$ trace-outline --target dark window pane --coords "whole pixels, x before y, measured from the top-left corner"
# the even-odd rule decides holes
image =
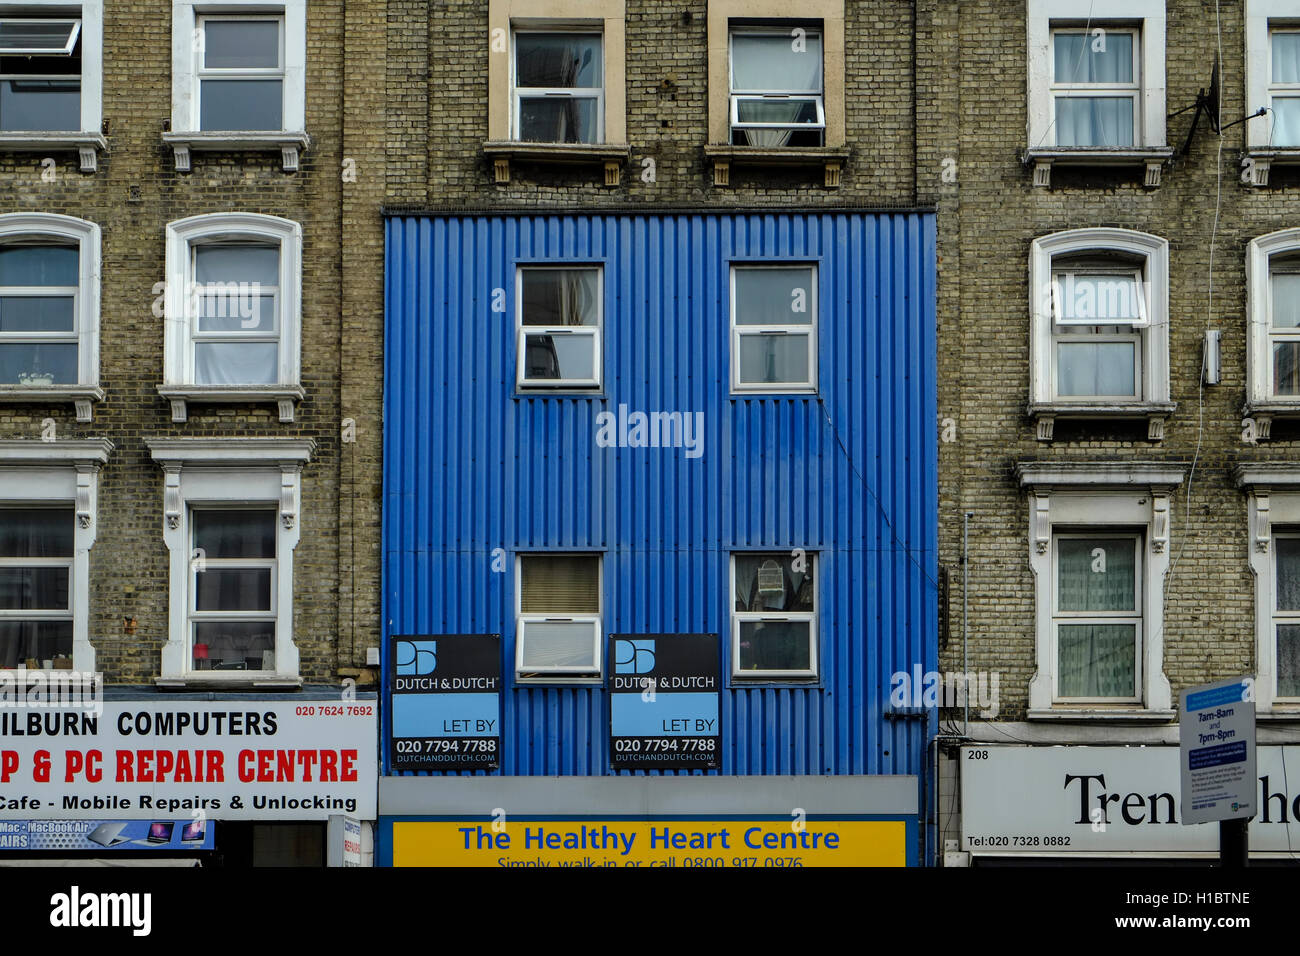
[[[52,660],[61,655],[70,657],[72,653],[72,621],[33,622],[19,621],[0,621],[0,667],[12,668],[34,659],[39,667],[45,660]]]
[[[811,624],[806,621],[780,622],[765,622],[741,621],[739,629],[739,662],[741,671],[753,670],[800,671],[811,670],[809,637]]]
[[[769,554],[751,554],[737,555],[735,559],[735,610],[757,612],[765,611],[798,612],[812,612],[815,605],[815,591],[813,575],[813,560],[811,556],[796,559],[787,552]],[[795,570],[796,561],[803,570]]]
[[[1275,343],[1273,349],[1273,371],[1274,393],[1278,395],[1300,395],[1300,342],[1288,342]]]
[[[814,303],[813,270],[808,267],[757,269],[738,268],[735,272],[735,287],[734,320],[737,325],[808,325],[812,323]]]
[[[527,614],[599,614],[599,557],[586,555],[529,555],[521,559],[521,612]]]
[[[193,661],[195,669],[274,670],[275,623],[268,622],[204,622],[194,624]]]
[[[244,611],[271,610],[272,571],[268,568],[239,569],[235,568],[211,568],[196,573],[196,611]]]
[[[43,52],[67,52],[69,40],[77,29],[78,20],[40,20],[24,18],[0,20],[0,51]]]
[[[268,510],[212,510],[193,511],[194,547],[203,551],[202,558],[211,559],[240,558],[275,558],[276,512]]]
[[[525,339],[525,373],[527,378],[541,380],[570,380],[589,381],[595,377],[594,338],[588,335],[527,335]]]
[[[773,334],[744,335],[740,339],[740,384],[800,384],[810,381],[809,351],[811,343],[808,335]]]
[[[54,80],[0,80],[0,131],[75,131],[81,128],[80,93],[80,79]]]
[[[0,609],[13,610],[36,610],[49,611],[70,609],[69,596],[69,569],[65,567],[0,567]]]
[[[816,124],[818,119],[815,101],[803,100],[740,100],[737,104],[737,118],[740,123],[788,124]]]
[[[74,287],[78,286],[78,248],[73,246],[39,245],[0,245],[0,286],[43,286]]]
[[[211,69],[274,69],[280,66],[279,45],[279,23],[275,21],[219,21],[207,20],[205,24],[204,47],[205,67]]]
[[[76,384],[79,379],[78,346],[74,344],[0,344],[0,383],[7,384],[32,385]]]
[[[60,509],[0,508],[0,557],[31,557],[44,558],[71,557],[73,553],[74,527],[74,514],[72,508]]]
[[[278,79],[232,80],[202,80],[200,86],[200,129],[206,131],[244,131],[281,130],[283,125],[283,103],[282,80]]]
[[[563,88],[597,88],[602,86],[601,40],[598,36],[555,34],[517,34],[516,39],[516,83],[518,87]]]
[[[600,131],[596,129],[597,109],[596,100],[591,98],[554,97],[525,99],[520,103],[521,140],[527,142],[574,143],[595,143],[601,140]]]
[[[1134,540],[1130,538],[1063,538],[1058,541],[1058,585],[1057,606],[1060,611],[1103,611],[1110,612],[1135,611],[1135,587],[1136,573]]]
[[[0,296],[0,332],[38,332],[43,333],[72,332],[74,328],[74,299],[70,296]]]
[[[594,326],[598,324],[599,308],[598,296],[599,280],[598,271],[594,269],[525,269],[521,271],[522,293],[522,308],[521,321],[523,325],[550,326]]]

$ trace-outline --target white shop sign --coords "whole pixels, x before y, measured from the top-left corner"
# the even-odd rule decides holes
[[[1219,827],[1214,824],[1182,825],[1180,809],[1180,752],[1177,746],[1121,747],[1062,746],[1046,747],[994,745],[961,747],[960,759],[963,850],[982,855],[1101,853],[1115,854],[1176,853],[1218,854]],[[1258,813],[1250,825],[1250,852],[1300,854],[1300,747],[1262,746],[1257,748]]]
[[[107,701],[99,713],[29,707],[0,708],[0,819],[139,819],[201,816],[215,820],[327,820],[332,813],[373,820],[377,815],[377,704],[372,700],[343,702],[240,700],[218,701]]]

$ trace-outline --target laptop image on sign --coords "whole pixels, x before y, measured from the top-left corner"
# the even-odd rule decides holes
[[[205,838],[205,823],[201,822],[193,822],[184,826],[181,836],[181,842],[186,843],[202,842]]]
[[[171,841],[174,825],[170,823],[152,823],[149,829],[147,838],[147,842],[153,844],[169,843]]]
[[[102,823],[86,837],[89,841],[105,847],[117,845],[121,843],[128,842],[128,838],[121,836],[121,831],[128,825],[124,822],[114,823]]]

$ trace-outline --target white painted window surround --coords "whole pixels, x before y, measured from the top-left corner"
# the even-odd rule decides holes
[[[81,132],[99,134],[102,126],[103,22],[103,0],[83,0],[79,3],[65,0],[23,0],[19,2],[3,1],[0,5],[0,17],[32,16],[43,17],[62,16],[80,18],[82,22],[80,36],[82,67],[81,90]]]
[[[227,0],[217,3],[194,2],[190,0],[173,0],[173,68],[172,131],[177,132],[194,132],[200,129],[198,112],[197,79],[201,46],[196,39],[199,16],[210,13],[243,14],[283,12],[285,19],[285,77],[284,130],[301,132],[305,125],[306,0],[287,0],[270,4],[256,0]]]
[[[279,408],[281,421],[294,421],[294,402],[304,396],[300,383],[302,230],[298,222],[254,213],[215,213],[175,221],[166,226],[166,300],[164,346],[164,382],[158,392],[172,402],[174,421],[187,420],[187,402],[214,401],[275,402]],[[278,382],[270,385],[230,386],[197,385],[195,381],[192,301],[191,290],[195,281],[193,249],[202,242],[240,240],[276,245],[279,249],[279,315],[280,321]]]
[[[96,669],[96,652],[89,639],[89,561],[98,533],[97,495],[99,472],[115,446],[106,439],[67,439],[47,442],[37,439],[0,439],[0,500],[10,504],[51,504],[65,502],[74,506],[74,551],[70,588],[70,600],[73,617],[73,667],[75,671],[92,672]]]
[[[1151,423],[1149,438],[1161,438],[1164,418],[1172,411],[1168,367],[1168,240],[1146,233],[1106,227],[1090,227],[1055,233],[1032,240],[1030,255],[1030,411],[1040,422],[1040,438],[1051,438],[1051,427],[1044,432],[1041,424],[1054,416],[1097,417],[1113,416],[1148,417]],[[1138,327],[1141,337],[1141,393],[1132,400],[1071,398],[1056,399],[1053,390],[1053,337],[1052,282],[1054,261],[1063,257],[1102,255],[1109,253],[1143,261],[1140,279],[1147,324]]]
[[[1247,263],[1247,413],[1256,417],[1260,438],[1271,438],[1271,418],[1275,416],[1300,417],[1300,397],[1274,395],[1273,366],[1271,348],[1272,269],[1270,263],[1272,257],[1280,255],[1300,255],[1300,228],[1290,228],[1255,238],[1248,244]]]
[[[1270,26],[1300,27],[1300,5],[1294,0],[1246,0],[1245,8],[1246,102],[1246,113],[1251,113],[1260,108],[1269,106],[1269,90],[1271,75],[1271,51]],[[1247,146],[1251,149],[1267,149],[1272,140],[1273,115],[1248,120],[1245,124]]]
[[[314,441],[259,438],[146,439],[153,458],[163,469],[162,534],[169,553],[169,638],[162,651],[161,684],[299,684],[299,655],[293,640],[293,560],[301,529],[301,470],[315,449]],[[189,641],[189,596],[191,559],[189,515],[194,506],[265,505],[277,510],[276,573],[274,606],[276,610],[275,672],[247,671],[199,671],[191,669]]]
[[[76,312],[78,355],[78,382],[74,385],[42,386],[35,389],[27,386],[0,386],[0,402],[34,400],[33,392],[39,391],[41,400],[67,401],[75,404],[78,421],[87,422],[92,420],[91,401],[104,398],[99,382],[101,231],[97,224],[65,215],[42,213],[11,213],[0,215],[0,243],[18,241],[25,237],[45,239],[60,238],[77,244],[79,253],[77,301]]]
[[[1278,669],[1274,614],[1276,583],[1276,530],[1300,530],[1300,463],[1270,461],[1237,465],[1234,471],[1235,484],[1247,494],[1248,539],[1249,561],[1255,580],[1255,646],[1256,710],[1259,715],[1295,716],[1300,713],[1300,702],[1294,699],[1278,701],[1277,689]]]
[[[1136,144],[1139,148],[1160,148],[1166,146],[1165,43],[1165,0],[1027,0],[1028,63],[1028,148],[1055,148],[1052,123],[1053,109],[1050,88],[1052,60],[1052,25],[1089,25],[1089,30],[1109,24],[1141,27],[1141,71],[1142,81],[1139,132]]]
[[[281,151],[285,172],[299,169],[299,152],[308,148],[311,141],[305,130],[306,0],[280,0],[268,3],[257,0],[225,0],[211,3],[192,0],[172,0],[172,104],[171,131],[163,134],[164,141],[174,149],[177,171],[188,172],[191,168],[191,150],[276,150]],[[283,129],[278,131],[234,132],[200,132],[198,85],[202,43],[199,31],[199,18],[208,14],[248,15],[257,14],[283,15],[284,19],[284,85]]]
[[[1019,462],[1016,470],[1021,488],[1028,492],[1028,557],[1035,588],[1035,636],[1037,669],[1029,688],[1029,718],[1034,719],[1105,719],[1110,718],[1168,720],[1174,716],[1170,684],[1163,671],[1164,611],[1164,582],[1170,559],[1172,494],[1184,479],[1183,467],[1151,462],[1041,462]],[[1057,697],[1056,631],[1053,618],[1053,538],[1063,532],[1105,533],[1139,530],[1144,551],[1140,567],[1140,609],[1142,644],[1139,656],[1141,702],[1119,704],[1060,702]]]

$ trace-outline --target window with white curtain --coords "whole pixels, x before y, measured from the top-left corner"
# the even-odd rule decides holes
[[[1288,29],[1275,28],[1270,31],[1269,82],[1268,90],[1271,125],[1271,146],[1293,148],[1300,147],[1300,28],[1293,27]]]
[[[73,654],[74,536],[74,511],[72,507],[27,506],[0,508],[0,668],[12,668],[24,665],[38,667],[59,658],[71,658]]]
[[[257,214],[223,213],[195,217],[168,224],[167,266],[168,270],[165,388],[185,388],[200,396],[207,390],[271,390],[297,387],[299,378],[301,310],[301,229],[295,222]]]
[[[602,671],[601,644],[601,562],[599,556],[586,554],[533,554],[520,556],[518,563],[516,654],[516,672],[521,679],[546,680],[590,680],[599,678]]]
[[[822,35],[819,29],[805,28],[764,29],[736,28],[730,32],[730,125],[733,145],[773,148],[820,146],[824,144],[825,120]]]
[[[1108,529],[1105,533],[1054,533],[1053,538],[1053,625],[1056,643],[1057,699],[1077,701],[1138,701],[1141,696],[1140,660],[1142,635],[1142,603],[1141,586],[1142,534],[1118,534]]]
[[[278,131],[284,128],[285,40],[284,16],[234,16],[199,16],[198,37],[202,42],[196,56],[199,103],[199,129],[205,131]]]
[[[739,553],[732,556],[732,670],[734,678],[763,680],[816,678],[818,672],[815,555],[787,552]]]
[[[1276,644],[1275,670],[1277,683],[1276,698],[1300,698],[1300,532],[1274,534],[1275,587],[1274,592],[1273,627]]]
[[[0,132],[21,131],[72,131],[81,129],[82,62],[80,41],[81,19],[51,18],[0,18]]]
[[[592,388],[600,385],[602,366],[601,332],[602,320],[601,270],[597,268],[523,266],[517,272],[517,382],[520,387],[565,387]]]
[[[1051,96],[1055,142],[1058,147],[1131,147],[1140,144],[1141,98],[1141,65],[1139,31],[1135,29],[1070,27],[1053,29],[1051,35]]]
[[[193,328],[195,385],[269,385],[279,381],[279,293],[280,251],[278,245],[233,241],[196,244],[192,249],[195,282]]]
[[[229,670],[276,671],[277,515],[274,508],[260,509],[193,507],[189,515],[193,556],[189,591],[190,645],[192,670]]]
[[[796,264],[746,265],[736,264],[731,272],[732,390],[760,392],[807,392],[816,390],[817,322],[816,268],[812,265]]]
[[[604,82],[602,35],[597,33],[516,30],[514,34],[514,55],[512,85],[514,139],[519,141],[549,143],[600,143],[604,141]]]
[[[1071,400],[1108,398],[1135,399],[1142,395],[1143,329],[1148,323],[1141,263],[1093,257],[1058,258],[1053,261],[1052,288],[1054,398]]]

